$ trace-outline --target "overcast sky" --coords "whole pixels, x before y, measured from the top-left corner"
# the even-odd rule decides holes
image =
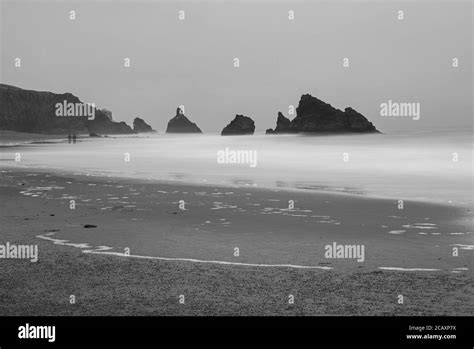
[[[159,131],[163,131],[179,105],[185,105],[185,114],[206,132],[218,132],[238,113],[254,118],[258,130],[274,127],[278,110],[288,116],[288,106],[297,104],[302,93],[309,93],[341,109],[350,106],[362,113],[380,129],[387,132],[399,129],[429,129],[443,127],[472,127],[472,5],[471,1],[419,2],[324,2],[318,1],[292,2],[205,1],[181,2],[157,1],[123,2],[95,1],[79,2],[39,1],[2,1],[1,82],[28,89],[73,93],[83,100],[111,110],[115,120],[131,122],[136,115],[143,118]],[[421,118],[418,122],[408,118],[380,116],[380,104],[389,100],[400,102],[421,102]],[[22,68],[14,68],[15,57],[21,57]],[[452,68],[452,57],[459,57],[459,68]],[[397,20],[397,10],[404,10],[404,21]],[[70,10],[76,10],[76,21],[69,20]],[[185,21],[178,20],[179,10],[185,10]],[[128,57],[132,66],[125,69],[123,60]],[[343,57],[349,58],[349,68],[343,68]],[[292,9],[296,18],[290,22],[287,14]],[[240,68],[233,67],[236,56],[240,61]]]

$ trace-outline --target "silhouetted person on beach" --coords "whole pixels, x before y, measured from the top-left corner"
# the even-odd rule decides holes
[[[76,142],[76,136],[77,135],[73,134],[73,139],[72,137],[73,141],[73,144],[77,143]]]
[[[72,138],[71,134],[68,134],[68,143],[71,143],[71,136]]]

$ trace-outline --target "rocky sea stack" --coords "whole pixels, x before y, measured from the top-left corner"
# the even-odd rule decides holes
[[[296,109],[297,114],[295,118],[291,121],[278,112],[277,124],[275,130],[268,129],[266,134],[291,133],[375,133],[379,132],[372,123],[367,120],[363,115],[351,108],[347,108],[343,111],[339,110],[311,95],[307,94],[302,96]]]
[[[185,116],[180,108],[177,107],[176,116],[171,119],[168,123],[166,133],[202,133],[199,127],[194,123],[193,123]]]
[[[249,117],[241,115],[236,115],[236,117],[222,130],[221,135],[246,135],[253,134],[255,130],[255,125],[253,120]]]
[[[1,103],[0,114],[0,129],[21,132],[51,134],[66,134],[70,133],[85,134],[129,134],[135,132],[124,122],[114,122],[110,111],[106,110],[105,111],[90,107],[89,110],[94,112],[94,116],[91,120],[88,116],[73,115],[58,115],[60,111],[65,114],[69,114],[69,109],[74,109],[75,106],[84,106],[88,104],[82,102],[79,98],[70,93],[58,94],[50,92],[27,90],[4,84],[0,84],[0,99]],[[58,108],[63,106],[67,106],[67,108]]]
[[[289,133],[290,131],[291,123],[290,119],[286,118],[281,112],[278,112],[277,123],[275,130],[271,129],[267,129],[266,132],[268,134],[285,133]]]
[[[133,128],[134,132],[139,133],[146,133],[151,132],[155,132],[157,131],[153,130],[151,126],[147,124],[144,120],[138,117],[136,117],[133,122]]]

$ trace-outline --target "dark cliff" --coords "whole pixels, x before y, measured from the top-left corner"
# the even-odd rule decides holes
[[[94,118],[90,120],[87,115],[58,116],[57,104],[68,105],[85,105],[80,99],[70,93],[58,94],[50,92],[27,90],[4,84],[0,84],[0,129],[22,132],[52,134],[74,133],[123,134],[133,133],[133,130],[124,122],[115,122],[111,120],[111,116],[106,112],[94,108]]]

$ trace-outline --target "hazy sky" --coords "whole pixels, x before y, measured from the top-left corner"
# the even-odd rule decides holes
[[[254,118],[258,130],[274,127],[278,110],[288,116],[288,105],[297,105],[301,94],[309,93],[341,109],[349,105],[362,113],[380,129],[387,132],[398,129],[427,129],[443,127],[472,127],[472,1],[420,2],[384,2],[258,1],[179,1],[112,1],[3,1],[1,11],[1,82],[28,89],[73,93],[83,100],[111,110],[115,120],[130,122],[136,115],[143,118],[159,131],[163,131],[178,105],[184,104],[186,115],[206,132],[220,131],[237,113]],[[421,120],[413,121],[410,117],[380,117],[380,104],[390,99],[397,102],[420,102]],[[15,57],[21,57],[22,68],[14,68]],[[459,57],[459,68],[452,68],[452,57]],[[404,10],[404,21],[397,20],[397,10]],[[179,10],[185,10],[185,21],[178,20]],[[124,68],[125,57],[131,58],[131,68]],[[349,58],[349,68],[343,68],[343,57]],[[287,14],[292,9],[296,18],[290,22]],[[69,19],[71,9],[76,11],[76,20]],[[240,61],[240,68],[233,67],[236,56]]]

